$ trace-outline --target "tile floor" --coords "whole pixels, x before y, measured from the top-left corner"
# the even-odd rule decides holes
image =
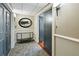
[[[13,49],[12,48],[9,54],[9,56],[50,56],[45,52],[47,51],[44,51],[34,40],[33,42],[25,43],[17,43]]]

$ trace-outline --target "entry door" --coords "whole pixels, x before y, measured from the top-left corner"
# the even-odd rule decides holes
[[[44,34],[45,47],[50,55],[52,54],[52,10],[49,10],[44,13],[45,15],[45,23],[44,32],[45,36]]]
[[[4,55],[3,51],[4,49],[3,48],[4,38],[4,34],[3,21],[3,9],[1,5],[0,8],[0,55]]]

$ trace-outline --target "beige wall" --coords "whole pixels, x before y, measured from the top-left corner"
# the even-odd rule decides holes
[[[34,36],[35,34],[34,38],[36,42],[39,42],[39,20],[38,16],[35,16],[34,28]]]
[[[57,34],[70,37],[79,39],[79,4],[75,3],[71,3],[73,4],[63,4],[60,8],[59,13],[58,11],[59,15],[55,17],[57,18],[55,19],[56,21],[57,28],[56,29],[56,33],[54,34]],[[58,55],[62,55],[66,56],[67,54],[67,56],[72,55],[78,55],[79,57],[79,50],[78,52],[79,48],[79,43],[65,39],[57,37],[54,39],[56,40],[55,45],[56,43],[55,48],[56,46],[56,52],[55,50],[57,56]]]
[[[16,33],[23,32],[33,32],[34,30],[34,17],[33,16],[23,15],[17,14],[16,17]],[[32,20],[32,26],[27,28],[24,28],[20,26],[19,25],[18,23],[21,18],[28,18]]]
[[[56,24],[58,28],[56,30],[56,34],[59,34],[71,37],[78,38],[79,38],[79,4],[75,3],[77,4],[73,3],[75,4],[65,4],[61,7],[60,8],[59,12],[59,16],[57,17]]]
[[[65,39],[57,37],[56,38],[56,56],[79,56],[79,43],[75,42]]]

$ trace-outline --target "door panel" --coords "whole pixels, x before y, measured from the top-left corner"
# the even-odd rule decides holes
[[[6,43],[6,47],[7,55],[9,52],[11,47],[10,44],[11,46],[10,35],[10,15],[7,11],[6,14],[6,41],[7,39]]]
[[[50,55],[52,52],[52,10],[47,10],[49,11],[45,12],[45,28],[44,26],[45,30],[45,33],[44,31],[45,35],[45,37],[44,35],[45,39],[45,47],[48,51]]]
[[[1,5],[0,7],[0,55],[3,55],[3,43],[4,35],[3,37],[4,34],[3,29],[4,31],[3,26],[3,9]]]

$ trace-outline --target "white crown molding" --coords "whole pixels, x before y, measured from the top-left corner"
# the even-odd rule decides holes
[[[52,9],[53,4],[49,3],[47,5],[43,7],[40,11],[39,11],[34,15],[38,15],[37,16],[46,11],[50,9],[51,7]]]
[[[13,10],[12,5],[9,3],[3,3],[3,5],[5,5],[7,9],[9,9],[11,12]]]

